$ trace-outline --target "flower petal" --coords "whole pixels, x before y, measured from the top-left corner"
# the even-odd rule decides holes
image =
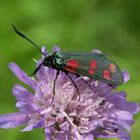
[[[52,91],[50,90],[52,90],[50,86],[49,86],[47,82],[42,80],[38,85],[36,88],[35,97],[42,99],[41,100],[45,99],[49,97],[52,97]]]
[[[120,120],[116,120],[116,124],[121,125],[119,126],[123,126],[121,127],[125,129],[129,132],[131,131],[130,125],[129,125],[124,121]]]
[[[107,101],[108,101],[116,106],[115,107],[115,108],[119,108],[119,109],[127,111],[133,114],[136,114],[139,110],[140,112],[140,105],[136,103],[131,102],[127,102],[124,96],[120,96],[121,94],[119,96],[118,92],[114,92],[116,93],[110,94],[111,95],[107,97]],[[123,91],[122,93],[124,93]]]
[[[10,128],[14,128],[20,125],[26,124],[28,119],[26,114],[17,112],[17,113],[6,114],[4,115],[0,115],[0,128],[5,128],[6,129]]]
[[[49,54],[45,46],[44,45],[41,49],[41,50],[44,54],[46,56]]]
[[[130,80],[130,76],[128,72],[127,71],[123,71],[124,81],[124,83],[128,82]]]
[[[31,78],[27,76],[27,74],[22,71],[17,64],[13,63],[11,63],[10,62],[9,67],[16,76],[23,82],[30,86],[34,89],[36,88],[36,86],[37,82]]]
[[[12,90],[13,92],[14,97],[15,96],[18,101],[28,102],[27,101],[27,100],[30,101],[32,101],[30,100],[34,97],[33,96],[28,90],[21,86],[21,85],[18,84],[14,86]]]
[[[46,140],[53,140],[53,138],[52,137],[55,131],[56,130],[52,127],[46,127],[45,126],[44,131],[46,138]]]
[[[60,51],[60,47],[56,45],[54,45],[53,48],[53,52],[57,52]]]
[[[123,129],[125,128],[119,127],[118,132],[117,136],[118,134],[118,138],[120,138],[120,140],[131,140],[131,138],[128,132]]]
[[[116,110],[112,111],[115,113],[116,117],[116,119],[125,120],[132,120],[133,119],[133,115],[129,112],[121,110],[114,109]]]
[[[126,92],[122,91],[120,92],[113,92],[113,94],[126,98],[127,94]]]
[[[18,84],[14,86],[13,89],[13,93],[17,100],[16,107],[19,108],[20,111],[26,113],[32,114],[35,110],[34,100],[35,98],[30,92],[20,85],[19,86]]]
[[[33,117],[32,121],[31,119],[29,123],[24,129],[20,130],[23,132],[28,131],[30,131],[35,128],[40,128],[44,127],[45,123],[43,122],[46,122],[42,119],[38,119],[38,121],[35,117],[35,120]]]

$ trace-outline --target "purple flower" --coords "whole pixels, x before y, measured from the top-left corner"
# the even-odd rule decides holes
[[[79,95],[73,84],[69,78],[64,72],[60,72],[60,73],[56,81],[55,92],[53,99],[54,81],[56,74],[56,70],[46,67],[42,66],[37,73],[35,78],[30,77],[25,73],[14,63],[10,63],[9,66],[15,75],[23,82],[32,88],[32,92],[29,91],[22,86],[18,84],[13,87],[13,94],[17,100],[16,106],[19,110],[19,112],[4,115],[0,115],[0,128],[12,128],[16,127],[20,125],[25,125],[27,126],[21,130],[24,131],[30,131],[36,128],[43,128],[47,140],[93,140],[97,138],[118,138],[122,140],[130,140],[129,134],[131,130],[130,126],[134,123],[133,116],[135,114],[140,110],[139,104],[131,102],[126,101],[126,92],[114,92],[112,87],[102,82],[89,79],[91,86],[88,85],[83,79],[83,77],[78,77],[73,74],[70,74],[75,83],[78,88],[80,94]],[[124,80],[126,83],[128,79],[129,81],[129,76],[127,72],[124,72]],[[59,48],[55,48],[54,51],[60,50]],[[39,60],[37,65],[39,65],[42,60]],[[43,49],[46,55],[47,55],[47,51]]]

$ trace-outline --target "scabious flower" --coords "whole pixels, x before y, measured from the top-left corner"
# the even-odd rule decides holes
[[[98,138],[118,138],[122,140],[129,140],[131,139],[129,134],[131,130],[130,126],[134,123],[133,116],[135,114],[139,111],[140,107],[138,103],[128,102],[126,99],[126,92],[115,92],[112,87],[105,83],[98,81],[93,80],[95,79],[90,79],[90,87],[83,79],[83,77],[78,77],[73,74],[69,74],[72,78],[78,88],[79,94],[78,93],[70,79],[64,72],[60,72],[56,81],[55,88],[55,95],[54,92],[54,80],[56,76],[56,70],[43,66],[39,70],[34,78],[30,77],[19,68],[19,66],[14,63],[10,63],[9,66],[15,75],[23,82],[32,88],[32,92],[29,91],[22,86],[18,84],[13,87],[13,94],[17,100],[16,106],[19,110],[19,112],[4,115],[0,115],[0,128],[12,128],[16,127],[20,125],[25,125],[27,126],[21,130],[24,131],[30,131],[36,128],[43,128],[46,140],[95,140]],[[128,81],[129,77],[128,73],[124,71],[124,82]],[[39,60],[37,65],[43,61]],[[47,51],[44,50],[44,53],[47,54]],[[59,49],[55,49],[56,52]]]

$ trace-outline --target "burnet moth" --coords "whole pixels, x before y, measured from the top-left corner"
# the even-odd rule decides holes
[[[36,44],[24,35],[17,30],[14,25],[12,25],[16,33],[22,37],[27,40],[31,43],[44,55],[44,59],[40,65],[36,68],[33,74],[35,75],[41,67],[43,65],[57,70],[57,74],[55,79],[54,82],[54,86],[55,88],[55,83],[60,71],[62,71],[66,73],[68,76],[68,73],[73,73],[80,76],[86,76],[90,78],[104,82],[112,86],[117,86],[121,85],[124,81],[123,75],[120,69],[116,63],[105,55],[101,53],[97,52],[98,53],[90,53],[72,52],[64,52],[58,51],[46,56]],[[69,77],[77,90],[78,92],[78,89],[71,77]]]

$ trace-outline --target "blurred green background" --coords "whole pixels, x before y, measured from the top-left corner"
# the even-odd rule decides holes
[[[122,69],[127,69],[131,76],[131,80],[126,84],[119,87],[118,90],[124,90],[128,92],[128,101],[140,102],[140,0],[126,0],[128,1],[120,0],[50,0],[0,0],[0,18],[1,16],[0,25],[0,80],[1,78],[0,87],[0,114],[17,111],[15,107],[15,99],[12,95],[11,89],[14,84],[21,83],[11,72],[7,67],[9,62],[16,62],[25,71],[29,74],[31,74],[35,68],[35,64],[32,59],[35,58],[40,58],[40,53],[29,43],[15,34],[10,24],[15,24],[18,29],[38,44],[39,46],[46,45],[50,51],[53,45],[58,44],[61,48],[61,50],[68,51],[83,51],[88,52],[95,48],[99,49],[106,54],[112,57],[112,59],[116,61]],[[36,130],[32,132],[24,133],[19,132],[20,128],[5,130],[0,129],[0,139],[5,140],[23,140],[27,139],[44,140],[42,130]],[[140,140],[140,113],[135,116],[136,123],[132,127],[132,140]]]

